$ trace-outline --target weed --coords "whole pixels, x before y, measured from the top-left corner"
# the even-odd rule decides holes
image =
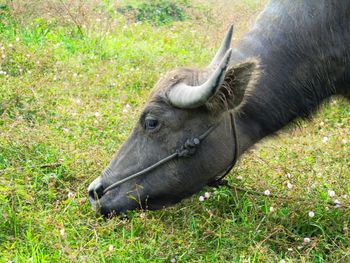
[[[134,13],[136,21],[145,21],[153,23],[157,25],[165,24],[176,21],[183,21],[185,18],[185,11],[183,6],[189,6],[187,1],[178,2],[180,1],[177,1],[151,0],[153,1],[139,3],[135,6],[131,5],[132,4],[127,5],[124,9],[121,9],[122,12],[130,12]]]

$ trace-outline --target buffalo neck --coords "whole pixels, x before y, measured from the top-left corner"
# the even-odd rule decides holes
[[[350,24],[347,18],[350,4],[334,10],[328,8],[329,1],[318,1],[305,1],[303,5],[295,5],[289,8],[295,1],[272,1],[259,16],[255,25],[252,29],[238,44],[231,57],[231,63],[238,63],[251,58],[257,58],[260,62],[261,75],[255,86],[246,92],[245,100],[236,110],[237,130],[240,142],[240,152],[242,153],[255,143],[265,137],[276,132],[297,118],[308,119],[324,100],[332,95],[341,93],[345,82],[349,77],[346,72],[350,72],[349,64],[350,53],[348,48],[350,41],[349,33]],[[340,6],[346,4],[337,2]]]

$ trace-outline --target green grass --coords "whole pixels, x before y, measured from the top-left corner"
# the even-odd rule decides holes
[[[151,23],[131,21],[115,11],[109,1],[103,1],[103,5],[91,9],[86,24],[60,20],[60,16],[48,13],[28,15],[19,11],[11,14],[6,4],[0,4],[0,207],[0,262],[169,262],[172,257],[179,262],[277,262],[284,258],[288,262],[348,262],[350,258],[350,238],[349,233],[350,213],[348,207],[333,208],[326,204],[336,198],[348,206],[350,191],[350,106],[339,98],[324,106],[311,122],[288,128],[275,137],[261,142],[241,159],[228,178],[231,184],[263,192],[267,189],[283,198],[260,197],[226,189],[206,189],[172,208],[153,212],[131,212],[128,221],[117,218],[103,220],[92,211],[86,195],[86,187],[102,171],[131,130],[153,85],[161,74],[172,68],[180,66],[204,66],[210,59],[222,36],[217,32],[218,24],[227,24],[233,20],[231,16],[216,18],[215,14],[219,12],[214,2],[191,2],[190,6],[200,6],[199,11],[189,8],[184,21],[155,26]],[[262,1],[252,0],[242,1],[234,0],[224,11],[237,14],[237,36],[241,36],[250,20],[262,6]],[[197,198],[206,191],[211,192],[211,197],[203,203]],[[336,197],[329,197],[328,190],[335,190]],[[315,217],[308,217],[308,211],[314,211]],[[303,243],[305,237],[310,237],[311,243]],[[293,187],[290,191],[286,185],[289,180]],[[228,2],[222,1],[219,8]],[[225,31],[224,25],[219,31]]]

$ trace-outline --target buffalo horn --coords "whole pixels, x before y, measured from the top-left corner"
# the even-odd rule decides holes
[[[233,31],[233,25],[230,25],[223,41],[220,48],[219,49],[211,62],[208,67],[209,68],[215,68],[219,64],[226,53],[227,51],[230,47]]]
[[[201,85],[197,86],[190,86],[183,83],[179,83],[172,87],[168,94],[168,98],[173,106],[180,108],[187,108],[185,109],[195,108],[200,106],[207,102],[208,99],[215,94],[216,90],[220,87],[224,79],[226,70],[228,66],[232,50],[230,48],[226,53],[221,61],[217,67],[214,71],[210,76],[206,82]]]

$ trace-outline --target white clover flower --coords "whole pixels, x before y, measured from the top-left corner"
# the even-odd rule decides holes
[[[271,206],[269,209],[269,210],[271,213],[275,212],[275,208]]]
[[[176,263],[176,259],[175,258],[171,258],[170,261],[170,263]]]
[[[67,196],[69,197],[67,198],[70,198],[74,196],[74,193],[73,192],[69,192]]]
[[[341,142],[342,144],[346,144],[348,142],[347,139],[342,139]]]
[[[69,129],[67,128],[63,128],[63,131],[66,133],[70,132],[69,131]]]
[[[65,236],[65,229],[63,228],[60,229],[60,234],[61,236]]]
[[[305,237],[304,239],[304,243],[310,243],[311,239],[309,237]]]
[[[99,112],[95,112],[94,115],[97,119],[98,118],[101,116]]]
[[[335,196],[335,192],[332,190],[328,190],[328,194],[330,197],[334,197]]]
[[[127,113],[129,110],[130,108],[131,110],[131,106],[128,104],[126,104],[123,109],[123,113]]]
[[[16,42],[19,42],[20,40],[18,36],[16,39]]]
[[[287,173],[286,176],[289,180],[291,178],[291,174],[289,173]]]
[[[79,75],[77,73],[73,73],[72,77],[73,76],[75,78]]]
[[[337,199],[335,200],[334,201],[334,206],[335,208],[339,208],[341,205],[340,201]]]
[[[324,126],[326,124],[323,122],[324,121],[320,122],[320,126]]]
[[[316,215],[315,214],[313,211],[309,211],[308,214],[309,217],[312,218]]]
[[[114,247],[113,245],[109,245],[108,249],[109,251],[113,251]]]
[[[268,196],[272,193],[268,190],[265,190],[264,193],[267,197]]]
[[[287,184],[287,187],[290,191],[293,187],[293,186],[289,181]]]
[[[200,196],[199,199],[200,202],[203,202],[205,200],[204,196]]]
[[[141,212],[139,216],[140,218],[144,219],[146,216],[147,215],[143,212]]]
[[[282,259],[278,262],[280,263],[284,263],[287,262],[283,259]]]
[[[205,192],[204,197],[208,199],[209,198],[211,194],[209,192]]]
[[[238,176],[236,177],[238,180],[242,180],[244,178],[242,176]]]
[[[11,44],[7,45],[11,48],[13,47],[13,44],[9,43]]]
[[[323,143],[327,143],[329,139],[326,135],[325,137],[323,137],[322,141]]]

